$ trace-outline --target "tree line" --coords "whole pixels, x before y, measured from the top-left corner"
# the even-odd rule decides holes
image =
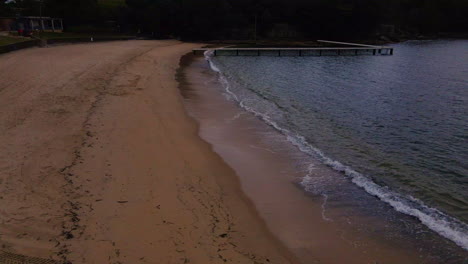
[[[124,0],[28,0],[4,1],[0,0],[0,16],[16,15],[19,11],[22,15],[38,15],[41,8],[44,15],[64,18],[66,26],[70,29],[94,29],[108,26],[121,31],[145,34],[157,37],[173,37],[185,39],[251,39],[255,35],[264,38],[286,37],[295,38],[330,38],[343,39],[372,37],[379,33],[393,35],[407,34],[412,36],[420,34],[427,35],[443,32],[468,32],[468,0],[462,0]]]

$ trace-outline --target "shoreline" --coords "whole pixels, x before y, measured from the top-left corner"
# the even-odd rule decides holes
[[[199,135],[200,127],[200,123],[186,110],[184,101],[182,102],[185,112],[185,113],[196,128],[197,134],[199,138],[210,150],[225,167],[230,171],[229,180],[231,183],[224,185],[235,188],[236,197],[240,198],[248,207],[252,215],[254,215],[261,224],[261,230],[278,249],[280,253],[284,256],[293,264],[300,263],[296,256],[287,248],[281,240],[277,238],[269,228],[265,220],[260,215],[252,199],[247,195],[243,189],[241,180],[234,169],[214,150],[212,144],[204,139]],[[177,92],[180,92],[181,100],[183,101],[185,96],[191,96],[186,93],[191,93],[186,89],[191,87],[191,84],[187,82],[187,79],[184,72],[190,65],[193,61],[193,57],[191,51],[180,57],[179,66],[175,74],[175,78],[178,84]],[[271,259],[266,261],[270,263]]]
[[[255,188],[254,184],[258,184],[264,188],[271,188],[275,190],[276,195],[296,197],[296,201],[300,200],[297,195],[299,192],[310,197],[301,201],[302,205],[293,205],[302,210],[315,210],[315,217],[311,215],[302,215],[297,212],[289,212],[297,218],[315,219],[312,225],[327,226],[326,216],[323,209],[327,201],[311,197],[302,189],[298,190],[297,186],[301,178],[306,174],[303,167],[301,175],[287,179],[281,179],[283,187],[279,184],[271,184],[263,179],[275,173],[269,166],[274,167],[289,159],[285,154],[273,158],[265,156],[275,156],[275,147],[283,148],[285,144],[268,142],[255,150],[248,147],[257,144],[261,144],[262,138],[251,137],[243,130],[247,130],[251,133],[266,133],[281,134],[256,118],[249,118],[250,113],[241,114],[245,110],[223,97],[224,88],[212,83],[217,81],[210,69],[202,66],[200,62],[195,62],[191,69],[186,70],[195,82],[189,90],[184,92],[189,105],[189,110],[201,124],[201,136],[213,145],[216,152],[220,154],[230,166],[234,168],[241,179],[244,190],[253,201],[273,232],[291,249],[291,241],[278,230],[282,227],[275,224],[276,218],[281,218],[280,213],[274,214],[275,208],[263,206],[266,202],[276,201],[271,195],[261,196],[262,191]],[[327,253],[322,250],[314,257],[321,256],[318,260],[332,263],[349,260],[349,256],[358,263],[367,263],[371,261],[377,261],[385,263],[395,257],[394,261],[405,261],[409,263],[420,263],[419,256],[415,250],[405,249],[403,244],[412,247],[416,246],[410,242],[405,242],[401,245],[392,245],[376,237],[368,237],[359,232],[350,236],[351,240],[356,239],[368,244],[371,248],[363,247],[367,251],[373,252],[364,254],[374,256],[373,260],[363,258],[359,259],[360,253],[341,253],[345,258],[329,262],[326,258],[334,252],[341,252],[340,247]],[[296,220],[285,217],[287,226],[294,225],[303,232],[311,232],[311,228],[294,222]],[[305,241],[328,237],[328,239],[333,237],[333,230],[328,227],[328,234],[311,236]],[[423,263],[437,263],[437,253],[429,253]],[[375,224],[375,220],[364,215],[357,215],[354,220],[358,220]],[[247,156],[258,163],[267,163],[268,166],[257,165],[242,156]],[[335,238],[328,249],[340,244],[340,239]],[[236,120],[237,125],[226,125],[227,120]],[[340,209],[329,207],[331,213],[340,213]],[[288,184],[295,184],[294,190],[286,191]],[[215,109],[222,109],[228,114],[217,113]],[[277,201],[283,211],[287,206],[281,205],[281,201]],[[291,171],[290,174],[297,175],[297,171]],[[330,173],[325,169],[321,169],[323,173]],[[270,180],[277,181],[274,175]],[[308,251],[314,251],[313,245]],[[250,172],[248,167],[254,167]],[[352,234],[347,229],[345,233]],[[338,172],[337,177],[342,177]],[[410,219],[409,215],[404,217]],[[265,153],[261,153],[262,148]],[[199,58],[194,60],[203,60]]]
[[[0,169],[2,184],[0,238],[3,248],[0,260],[13,261],[16,257],[35,262],[33,256],[45,261],[63,263],[247,263],[297,263],[296,259],[269,231],[240,187],[235,173],[212,149],[210,145],[198,136],[198,125],[185,111],[175,76],[181,57],[200,44],[183,43],[176,41],[126,41],[120,42],[58,46],[47,49],[30,49],[2,55],[0,67],[8,69],[0,74],[4,84],[0,86],[2,149],[0,159],[4,165]]]

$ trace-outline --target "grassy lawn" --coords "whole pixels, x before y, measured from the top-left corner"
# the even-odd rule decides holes
[[[84,34],[70,33],[65,33],[47,32],[40,32],[38,33],[34,33],[33,35],[39,38],[44,39],[50,39],[67,38],[73,38],[88,37]]]
[[[126,35],[122,34],[104,33],[83,33],[63,32],[36,32],[38,33],[34,33],[34,36],[38,38],[45,39],[58,39],[79,38],[92,38],[90,37],[99,38],[110,38],[135,37],[133,36]]]
[[[134,36],[123,35],[108,33],[73,33],[65,32],[67,33],[47,32],[43,32],[41,33],[36,33],[33,35],[37,38],[46,39],[62,39],[85,38],[92,38],[90,37],[99,38],[119,38],[132,37]],[[0,46],[4,46],[12,44],[26,41],[33,40],[33,38],[13,36],[0,36]]]
[[[65,32],[61,33],[55,32],[43,32],[41,33],[35,33],[34,36],[35,36],[42,39],[57,39],[76,38],[80,38],[101,37],[128,37],[130,36],[114,34],[96,33],[95,34],[91,33],[79,33]]]
[[[2,46],[17,43],[30,40],[29,38],[15,37],[4,36],[0,36],[0,46]]]

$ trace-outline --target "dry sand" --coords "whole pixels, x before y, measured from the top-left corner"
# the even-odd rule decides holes
[[[129,41],[29,49],[0,56],[0,244],[0,263],[49,263],[45,259],[53,259],[65,263],[289,263],[296,261],[269,232],[249,201],[241,191],[235,173],[213,152],[208,144],[199,138],[197,124],[186,115],[174,76],[181,56],[199,45],[169,41]]]

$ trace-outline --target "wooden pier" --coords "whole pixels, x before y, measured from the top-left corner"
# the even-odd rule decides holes
[[[193,54],[203,54],[207,51],[212,51],[213,56],[279,56],[277,57],[286,56],[346,56],[369,55],[393,55],[393,47],[379,46],[351,43],[322,40],[318,40],[318,42],[333,44],[344,45],[344,47],[315,47],[309,48],[305,47],[297,48],[226,48],[204,49],[194,49]]]

